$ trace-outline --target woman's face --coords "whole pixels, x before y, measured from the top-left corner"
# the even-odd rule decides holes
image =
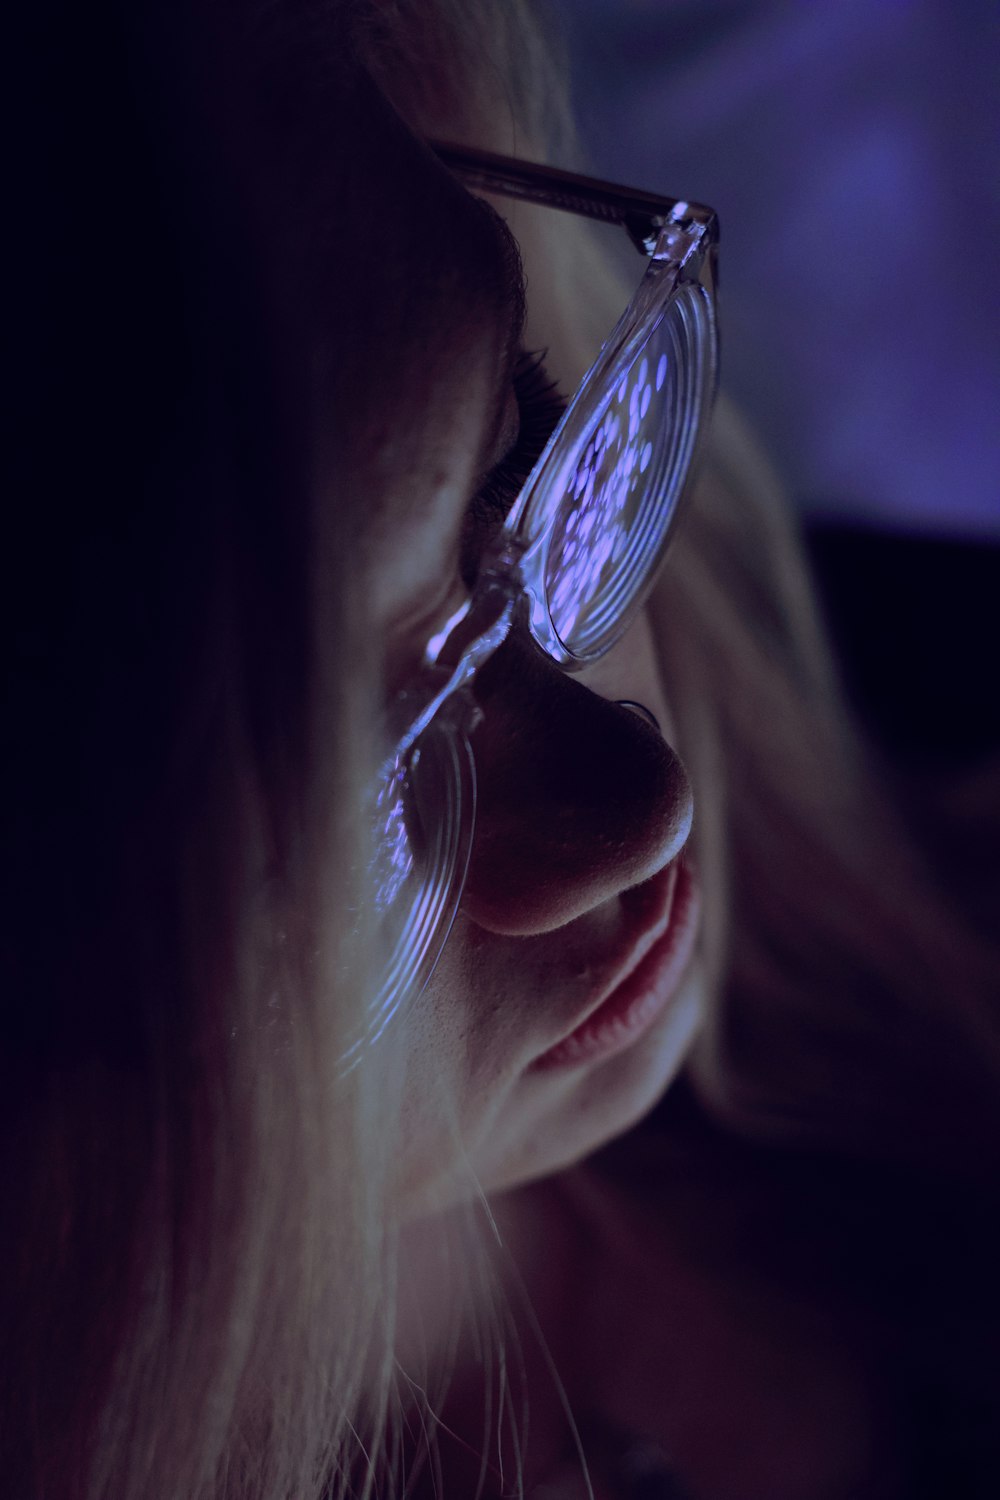
[[[410,1211],[447,1201],[479,1184],[489,1190],[546,1174],[584,1155],[641,1117],[675,1074],[698,1024],[700,980],[694,957],[698,890],[682,854],[693,815],[688,782],[670,743],[671,725],[647,618],[641,615],[618,645],[594,667],[567,676],[518,629],[481,671],[475,690],[483,718],[473,737],[478,793],[475,844],[460,912],[434,978],[405,1018],[409,1079],[404,1107],[404,1195]],[[523,311],[517,267],[502,221],[472,198],[398,120],[375,89],[364,87],[356,102],[355,137],[363,143],[368,211],[350,216],[359,228],[337,247],[344,306],[363,310],[339,328],[356,342],[347,379],[335,379],[337,410],[348,415],[350,468],[357,477],[372,623],[383,650],[386,701],[415,673],[427,638],[442,626],[464,594],[461,554],[471,496],[517,438],[518,410],[511,379]],[[644,705],[664,729],[662,734],[623,700]]]

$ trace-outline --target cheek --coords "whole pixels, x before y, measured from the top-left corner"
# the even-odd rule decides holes
[[[471,1186],[467,1164],[467,1147],[503,1109],[506,1098],[531,1056],[525,1045],[518,995],[510,993],[508,969],[498,974],[495,966],[479,962],[477,945],[468,941],[461,917],[430,983],[415,1002],[405,1021],[406,1070],[402,1096],[398,1182],[404,1217],[410,1218],[470,1196]]]
[[[481,357],[452,358],[435,378],[412,372],[409,387],[390,408],[385,430],[371,435],[365,455],[359,456],[358,492],[370,501],[359,516],[364,528],[366,602],[374,628],[394,640],[399,637],[400,623],[412,618],[424,621],[459,582],[459,540],[468,501],[481,465],[484,418],[490,395],[489,363]],[[424,391],[421,401],[413,402],[417,391]]]

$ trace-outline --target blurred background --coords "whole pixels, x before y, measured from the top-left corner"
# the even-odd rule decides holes
[[[724,385],[750,417],[798,506],[850,690],[872,734],[901,766],[966,771],[994,759],[1000,743],[1000,316],[1000,7],[995,0],[547,0],[569,56],[578,120],[591,171],[618,181],[710,203],[720,214]]]

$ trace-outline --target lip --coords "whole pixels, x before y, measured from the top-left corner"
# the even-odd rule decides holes
[[[542,1070],[576,1066],[599,1059],[606,1059],[628,1048],[644,1034],[664,1011],[679,988],[693,951],[700,917],[700,889],[690,864],[681,856],[671,867],[672,878],[667,897],[666,912],[655,925],[665,922],[664,930],[644,952],[637,961],[631,959],[624,973],[571,1033],[540,1056],[531,1067]]]

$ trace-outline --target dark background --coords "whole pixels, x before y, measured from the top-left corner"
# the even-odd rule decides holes
[[[850,692],[873,736],[901,767],[963,771],[981,766],[1000,746],[997,646],[1000,639],[1000,150],[1000,6],[980,0],[562,0],[549,0],[549,11],[569,53],[577,115],[591,171],[629,184],[709,202],[722,223],[723,384],[753,421],[798,506]]]

